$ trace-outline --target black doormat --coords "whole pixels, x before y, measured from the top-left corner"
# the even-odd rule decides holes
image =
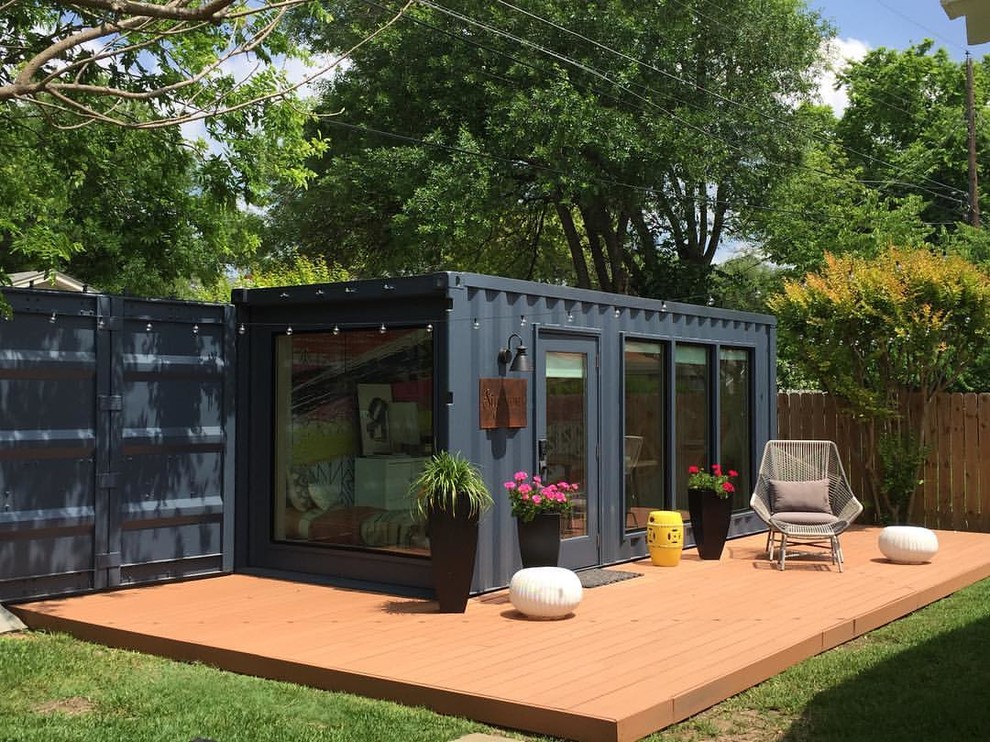
[[[595,568],[576,572],[583,588],[592,588],[636,577],[642,576],[642,573]]]

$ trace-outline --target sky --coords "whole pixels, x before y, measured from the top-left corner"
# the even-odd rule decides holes
[[[928,38],[934,39],[936,46],[945,47],[952,57],[962,60],[968,48],[975,57],[990,53],[990,43],[967,47],[965,23],[964,19],[950,20],[943,10],[939,0],[807,0],[808,7],[818,11],[835,25],[840,39],[858,41],[874,48],[882,46],[901,49]]]
[[[817,11],[836,28],[837,37],[832,52],[835,58],[861,59],[869,50],[881,47],[903,49],[929,38],[935,42],[935,47],[944,47],[952,58],[962,60],[968,50],[976,59],[990,53],[990,44],[967,45],[965,19],[950,20],[944,11],[939,0],[806,0],[808,7]],[[821,83],[820,90],[823,100],[839,112],[845,107],[846,99],[844,93],[833,89],[835,75],[828,75]]]

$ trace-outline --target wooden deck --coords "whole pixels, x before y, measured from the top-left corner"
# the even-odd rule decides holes
[[[241,575],[226,576],[19,605],[12,608],[30,628],[60,630],[92,641],[188,660],[198,660],[239,672],[422,706],[500,726],[592,742],[634,740],[690,716],[813,655],[847,641],[990,575],[990,535],[939,531],[940,552],[930,565],[897,565],[885,562],[876,547],[878,528],[860,528],[843,536],[847,570],[841,574],[825,560],[789,561],[786,573],[771,569],[762,555],[763,535],[730,541],[720,562],[701,561],[690,548],[676,568],[655,567],[647,560],[613,568],[643,573],[641,577],[587,590],[574,616],[555,622],[525,620],[512,608],[505,591],[472,598],[464,615],[438,615],[433,602]]]

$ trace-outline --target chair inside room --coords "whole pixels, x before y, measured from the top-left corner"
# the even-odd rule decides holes
[[[624,468],[626,487],[627,527],[638,527],[640,506],[638,490],[636,486],[636,470],[640,457],[644,440],[644,436],[625,435],[624,440]]]
[[[863,506],[852,493],[834,441],[817,440],[770,440],[766,445],[750,505],[768,527],[767,553],[771,562],[776,561],[780,570],[784,570],[788,556],[797,556],[803,552],[788,552],[789,548],[799,546],[828,548],[833,562],[843,572],[843,557],[839,537],[862,512]]]

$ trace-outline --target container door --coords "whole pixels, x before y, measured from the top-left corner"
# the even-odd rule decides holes
[[[572,495],[572,509],[562,520],[561,566],[574,569],[599,565],[598,434],[599,427],[598,410],[599,385],[598,362],[598,342],[596,338],[540,335],[537,369],[539,391],[537,400],[538,466],[545,481],[577,483],[581,488]]]

